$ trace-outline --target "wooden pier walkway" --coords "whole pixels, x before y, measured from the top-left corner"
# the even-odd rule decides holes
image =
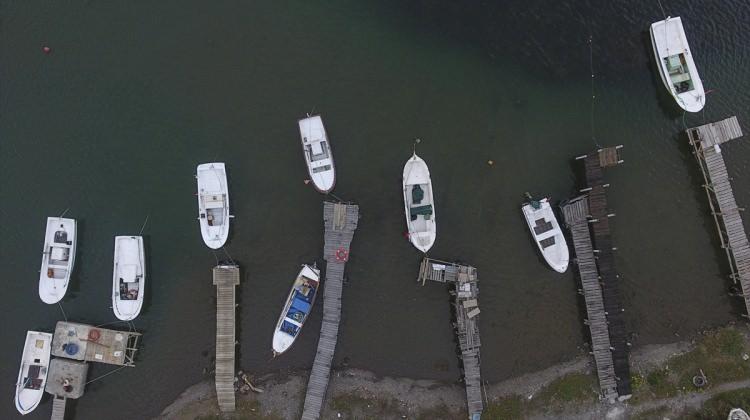
[[[624,311],[620,294],[619,277],[615,269],[615,265],[609,220],[615,214],[609,213],[605,189],[610,185],[604,183],[603,168],[617,165],[623,162],[620,155],[622,146],[599,149],[592,153],[577,157],[576,160],[583,160],[587,187],[580,191],[588,194],[573,200],[563,207],[564,217],[573,237],[580,275],[587,308],[587,316],[592,338],[592,349],[596,363],[603,398],[611,400],[616,397],[623,401],[632,395],[630,380],[629,357],[629,345],[624,320]]]
[[[323,213],[325,231],[324,250],[324,258],[326,262],[326,279],[324,285],[323,300],[323,318],[317,351],[309,379],[302,416],[302,420],[315,420],[320,417],[327,390],[336,345],[341,314],[341,300],[345,265],[348,260],[351,241],[358,224],[358,205],[324,202]]]
[[[747,311],[750,315],[750,247],[740,214],[741,209],[737,205],[732,189],[730,180],[722,154],[721,144],[743,136],[737,118],[733,116],[723,120],[686,130],[704,179],[704,184],[710,207],[719,235],[722,247],[726,253],[730,268],[732,281],[740,283]]]
[[[608,400],[617,399],[617,387],[609,334],[609,330],[604,307],[604,301],[590,235],[588,218],[589,212],[587,196],[582,196],[570,201],[562,207],[565,222],[571,233],[581,283],[586,307],[587,318],[585,322],[589,327],[592,343],[592,352],[594,357],[602,397]]]
[[[238,265],[220,265],[213,268],[213,283],[217,288],[216,348],[215,373],[215,383],[218,405],[222,412],[235,412],[235,393],[234,388],[235,366],[235,349],[236,337],[235,320],[236,310],[235,297],[236,287],[240,282],[240,270]]]
[[[65,416],[66,402],[66,397],[62,397],[52,396],[53,402],[52,409],[51,420],[64,420]]]
[[[424,258],[420,266],[418,281],[424,283],[428,280],[444,283],[452,283],[456,287],[453,291],[456,320],[454,324],[460,348],[466,391],[469,419],[479,419],[483,410],[483,404],[480,368],[480,348],[481,344],[478,326],[478,316],[480,312],[478,305],[478,284],[477,271],[475,267]]]

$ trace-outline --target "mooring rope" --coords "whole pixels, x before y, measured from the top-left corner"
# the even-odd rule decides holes
[[[237,264],[235,262],[227,250],[226,247],[222,246],[222,248],[221,248],[226,255],[229,259],[232,264],[235,265]]]
[[[60,218],[62,218],[70,209],[70,207],[69,207],[65,209],[59,217]]]
[[[657,0],[659,7],[665,20],[667,19],[667,17],[661,2],[660,0]]]
[[[147,214],[147,215],[141,229],[139,233],[139,236],[142,236],[142,234],[149,220],[150,214]]]
[[[59,301],[57,302],[60,309],[66,322],[68,321],[66,314],[60,302]]]
[[[591,99],[590,122],[591,138],[595,145],[597,144],[596,138],[595,127],[595,102],[596,98],[595,91],[595,75],[593,61],[593,35],[590,34],[588,43],[590,52],[590,62],[591,84]]]
[[[105,374],[99,376],[85,383],[84,386],[101,379],[112,374],[117,372],[118,371],[127,367],[128,366],[120,366],[120,367],[113,370]]]

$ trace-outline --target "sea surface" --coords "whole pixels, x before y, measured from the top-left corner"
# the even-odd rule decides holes
[[[321,320],[321,300],[292,351],[271,360],[271,333],[300,263],[322,262],[322,196],[307,185],[296,120],[308,113],[322,113],[338,166],[335,196],[359,203],[362,217],[351,248],[335,365],[369,369],[379,374],[458,381],[459,373],[447,289],[439,284],[418,285],[415,281],[422,255],[405,240],[400,178],[416,137],[422,140],[417,150],[431,168],[439,233],[430,257],[467,262],[479,268],[483,378],[492,382],[541,369],[585,353],[586,332],[573,269],[561,276],[544,266],[518,209],[525,191],[559,200],[574,196],[581,183],[580,163],[572,159],[599,146],[624,144],[624,164],[606,171],[627,325],[634,346],[677,341],[700,329],[740,319],[741,303],[728,295],[728,267],[709,213],[700,173],[683,132],[684,128],[734,115],[750,132],[750,3],[744,0],[662,1],[666,14],[681,16],[704,84],[710,91],[704,113],[683,115],[668,96],[655,71],[647,28],[663,16],[657,1],[342,1],[265,1],[49,2],[4,0],[0,6],[0,274],[2,281],[0,376],[6,382],[0,403],[0,418],[18,418],[12,401],[25,330],[51,331],[63,317],[95,324],[114,322],[110,297],[114,235],[138,234],[147,217],[148,282],[145,308],[134,324],[144,335],[136,366],[93,382],[71,409],[76,419],[133,419],[154,417],[185,388],[208,377],[215,340],[215,303],[210,271],[218,259],[234,258],[243,268],[239,297],[239,366],[254,374],[297,371],[311,368]],[[79,225],[78,255],[71,285],[61,307],[43,304],[36,293],[46,217],[66,211]],[[213,252],[202,243],[197,222],[194,172],[198,162],[227,162],[233,219],[226,251]],[[750,138],[723,146],[739,206],[750,206]],[[49,418],[52,403],[48,396],[28,419]],[[112,370],[101,364],[90,371],[91,380]]]

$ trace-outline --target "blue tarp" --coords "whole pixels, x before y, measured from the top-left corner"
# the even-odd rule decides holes
[[[309,313],[311,307],[310,303],[306,301],[304,296],[300,295],[297,291],[293,300],[291,307],[297,310],[306,314]]]
[[[292,336],[296,336],[296,335],[299,330],[299,328],[295,325],[285,320],[284,320],[281,326],[281,331],[285,332],[291,335]]]

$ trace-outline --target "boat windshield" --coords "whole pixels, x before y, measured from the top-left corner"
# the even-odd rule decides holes
[[[683,53],[672,55],[665,58],[664,59],[672,85],[678,94],[688,92],[694,89],[694,85],[688,68],[686,59]]]

